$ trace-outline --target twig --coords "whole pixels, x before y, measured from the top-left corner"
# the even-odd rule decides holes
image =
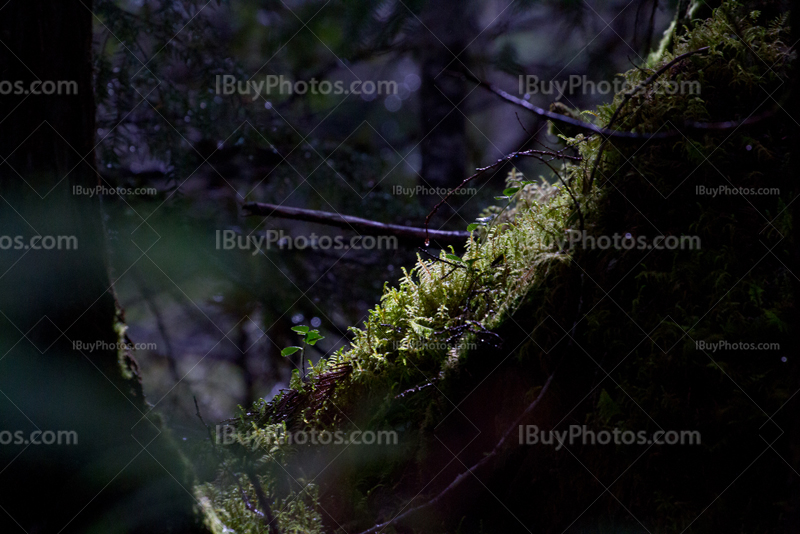
[[[169,371],[176,385],[183,380],[179,373],[170,337],[161,313],[154,299],[153,293],[145,281],[138,268],[133,268],[132,273],[133,277],[139,287],[142,297],[153,315],[155,319],[157,328],[164,342],[165,348],[164,353],[166,357]]]
[[[243,208],[253,215],[266,216],[272,216],[318,223],[348,229],[364,235],[392,235],[401,240],[417,242],[421,240],[427,241],[432,239],[441,242],[462,245],[470,236],[470,232],[460,231],[428,230],[426,221],[426,228],[411,227],[384,223],[356,217],[320,211],[280,206],[272,204],[251,202],[244,204]]]
[[[519,124],[522,129],[529,137],[533,137],[530,133],[525,127],[522,122],[517,112],[515,112],[515,115]]]
[[[425,230],[427,233],[430,219],[455,192],[461,189],[469,182],[485,173],[486,171],[494,169],[510,161],[519,157],[532,157],[546,164],[555,159],[568,159],[576,161],[582,161],[582,157],[562,154],[562,151],[571,147],[566,147],[560,151],[544,150],[546,151],[532,149],[524,151],[513,152],[499,159],[494,163],[482,168],[478,168],[474,174],[468,177],[447,193],[444,198],[433,207],[426,217],[425,222]],[[550,156],[551,160],[545,160],[543,156]]]
[[[541,400],[552,382],[554,374],[551,374],[545,383],[536,399],[532,402],[505,432],[492,451],[471,467],[465,472],[460,474],[442,491],[432,499],[425,503],[400,514],[385,523],[376,525],[360,534],[372,534],[381,531],[387,527],[405,519],[413,514],[430,507],[442,500],[448,494],[461,484],[468,476],[484,466],[500,452],[509,437],[524,419],[527,416],[534,410]]]
[[[639,133],[605,129],[588,122],[586,122],[576,119],[535,106],[529,102],[520,98],[514,96],[494,85],[467,74],[463,73],[449,73],[452,75],[465,78],[495,94],[506,101],[519,106],[535,114],[556,122],[566,123],[585,131],[606,136],[629,139],[644,140],[657,139],[671,137],[679,133],[674,131],[659,133]]]
[[[216,444],[213,433],[210,426],[206,424],[200,412],[199,407],[196,397],[197,396],[193,396],[194,403],[196,408],[196,415],[206,429],[209,437],[212,449],[216,454]]]
[[[607,137],[641,141],[647,141],[657,139],[666,139],[684,135],[679,129],[652,133],[647,132],[641,133],[609,129],[540,108],[527,101],[514,96],[491,84],[467,74],[450,72],[448,74],[465,78],[492,92],[504,100],[553,121],[568,124],[582,130]],[[683,130],[691,131],[696,130],[727,130],[754,123],[774,115],[774,111],[770,111],[739,121],[707,122],[687,122],[682,125]]]
[[[654,19],[658,8],[659,0],[654,0],[653,7],[651,11],[649,22],[648,24],[645,42],[645,51],[652,49],[652,40],[655,27]]]
[[[548,166],[555,175],[563,185],[566,190],[570,196],[574,204],[578,214],[580,223],[580,231],[583,232],[585,225],[585,220],[579,203],[571,188],[569,186],[559,173],[549,164],[551,163],[545,161],[544,163]]]

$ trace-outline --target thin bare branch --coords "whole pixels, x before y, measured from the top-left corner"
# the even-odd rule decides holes
[[[494,85],[479,79],[469,74],[448,72],[449,75],[467,79],[490,91],[506,101],[555,122],[569,124],[588,133],[598,134],[604,137],[642,142],[657,139],[666,139],[680,136],[690,131],[725,130],[737,128],[744,125],[752,124],[773,116],[775,112],[772,110],[738,121],[733,120],[717,122],[687,122],[682,124],[680,129],[651,133],[646,132],[642,133],[609,129],[540,108],[523,99],[514,96]]]
[[[572,148],[568,146],[558,151],[529,149],[531,150],[514,152],[485,167],[478,168],[474,174],[466,178],[458,185],[447,193],[444,198],[433,207],[426,217],[425,222],[425,229],[427,233],[430,219],[453,194],[464,187],[467,183],[480,176],[489,170],[495,169],[514,159],[522,157],[532,157],[546,164],[556,159],[567,159],[575,161],[582,161],[581,156],[572,156],[562,153],[568,148]],[[544,159],[544,156],[550,156],[548,160]]]
[[[552,121],[568,124],[586,132],[602,135],[608,137],[639,140],[661,139],[678,135],[677,131],[649,133],[640,133],[606,129],[597,126],[591,123],[576,119],[535,106],[526,100],[514,96],[494,85],[468,74],[460,73],[448,73],[454,76],[465,78],[497,95],[504,100]]]
[[[421,241],[433,240],[443,243],[463,245],[470,235],[469,231],[461,231],[427,230],[427,221],[426,228],[422,228],[389,224],[356,217],[327,212],[306,209],[287,207],[264,203],[247,203],[242,206],[253,215],[269,217],[270,216],[318,223],[351,230],[364,235],[385,235],[394,236],[403,241],[419,243]]]

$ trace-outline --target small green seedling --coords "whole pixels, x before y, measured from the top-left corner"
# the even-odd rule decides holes
[[[523,175],[515,169],[512,169],[509,182],[517,184],[516,186],[507,188],[503,191],[503,195],[494,197],[497,200],[507,200],[506,205],[501,209],[499,213],[485,217],[476,219],[476,222],[469,224],[467,228],[468,233],[479,229],[483,229],[481,235],[485,236],[500,216],[504,212],[513,204],[514,200],[518,197],[520,192],[528,185],[537,183],[532,180],[522,180]]]
[[[291,330],[299,334],[303,339],[303,346],[291,346],[287,347],[281,351],[281,356],[286,357],[290,356],[299,351],[301,352],[302,380],[306,381],[305,362],[305,357],[304,355],[306,346],[313,346],[318,341],[325,338],[315,329],[311,329],[307,326],[296,326],[291,328]]]

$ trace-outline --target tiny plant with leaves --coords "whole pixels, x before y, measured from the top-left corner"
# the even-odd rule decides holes
[[[307,326],[296,326],[291,328],[291,330],[299,334],[303,339],[303,346],[291,346],[287,347],[281,351],[281,356],[286,357],[290,356],[299,351],[301,354],[302,380],[306,381],[305,362],[305,350],[306,346],[313,346],[320,340],[325,338],[315,329],[311,329]]]

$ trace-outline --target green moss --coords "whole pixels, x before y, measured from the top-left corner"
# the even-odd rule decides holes
[[[257,503],[254,487],[245,479],[238,481],[242,488],[228,481],[204,484],[197,489],[197,496],[202,505],[207,518],[206,525],[215,534],[238,532],[257,534],[270,534],[270,529],[262,518],[247,508],[242,497],[242,490],[246,493],[250,503]],[[318,489],[312,484],[308,484],[301,493],[292,492],[282,499],[275,499],[271,504],[273,510],[280,511],[274,516],[283,534],[320,534],[324,531],[318,505]]]
[[[332,514],[367,526],[388,509],[398,511],[426,485],[416,483],[435,462],[435,429],[452,410],[451,398],[466,399],[505,361],[490,361],[500,339],[520,330],[506,376],[508,397],[482,399],[508,407],[495,415],[487,435],[500,435],[509,417],[535,389],[536,376],[565,360],[572,374],[554,404],[577,405],[575,417],[598,428],[645,429],[702,428],[704,444],[688,452],[665,451],[623,481],[613,495],[600,500],[593,517],[611,522],[621,500],[662,531],[712,532],[742,526],[753,531],[773,528],[775,505],[784,495],[777,485],[751,499],[751,513],[745,509],[746,496],[735,488],[719,499],[716,510],[702,513],[720,488],[692,482],[697,474],[717,483],[728,479],[715,458],[734,458],[759,448],[749,432],[791,395],[778,355],[794,346],[787,327],[795,304],[790,275],[780,259],[789,256],[791,184],[785,122],[765,122],[751,127],[693,131],[685,123],[738,120],[753,114],[753,106],[786,82],[793,55],[787,45],[787,16],[771,17],[730,1],[652,57],[646,68],[623,75],[632,87],[678,55],[704,47],[710,48],[676,64],[658,81],[699,82],[701,94],[672,94],[656,83],[633,97],[612,128],[634,132],[681,131],[668,141],[613,142],[605,146],[594,181],[589,180],[602,143],[598,136],[565,138],[583,159],[557,168],[564,181],[553,187],[544,178],[534,185],[513,172],[509,179],[509,206],[489,208],[461,258],[442,252],[438,259],[421,257],[395,286],[388,286],[362,328],[354,329],[352,346],[314,367],[309,384],[294,380],[291,389],[270,402],[260,401],[239,420],[238,454],[268,434],[291,428],[391,430],[403,432],[404,443],[388,457],[376,452],[341,459]],[[563,482],[584,474],[581,467],[544,453],[540,459],[523,461],[517,470],[553,484],[540,494],[535,513],[555,529],[585,500],[593,502],[590,489]],[[697,236],[700,250],[569,250],[562,246],[566,233],[579,227],[578,202],[588,235]],[[318,450],[256,447],[265,484],[280,504],[294,494],[281,479],[281,470],[296,475]],[[205,488],[221,520],[243,532],[261,532],[230,481]],[[611,479],[638,460],[641,450],[617,448],[613,457],[596,449],[585,451],[580,461],[591,473]],[[779,351],[708,354],[694,345],[698,341],[778,342]],[[779,187],[780,195],[697,197],[695,186]],[[285,523],[318,525],[325,494],[282,516]],[[518,481],[492,490],[512,504],[530,484]],[[596,124],[606,127],[623,98],[595,110]],[[578,337],[549,351],[568,331]],[[597,380],[598,368],[613,370],[613,378]],[[772,463],[758,475],[778,476]],[[503,531],[498,524],[481,531]],[[578,385],[592,388],[586,397]],[[480,445],[490,448],[496,437]]]

